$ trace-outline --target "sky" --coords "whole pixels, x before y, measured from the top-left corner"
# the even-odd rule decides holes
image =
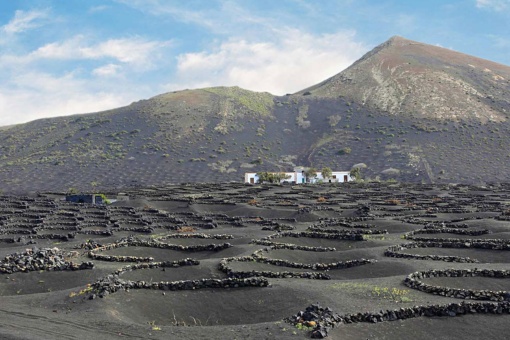
[[[473,55],[510,66],[510,0],[110,0],[0,0],[0,126],[21,123],[41,118],[100,111],[127,105],[133,102],[171,91],[218,86],[236,86],[255,91],[266,91],[276,95],[296,92],[337,74],[370,50],[395,35]]]

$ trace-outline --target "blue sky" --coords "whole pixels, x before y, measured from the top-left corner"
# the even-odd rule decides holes
[[[83,0],[5,0],[0,2],[0,126],[24,122],[40,118],[99,111],[121,106],[168,91],[215,86],[237,86],[256,91],[266,91],[279,95],[295,92],[319,82],[341,71],[372,48],[395,35],[447,48],[505,64],[510,66],[510,0],[217,0],[119,0],[115,1]]]

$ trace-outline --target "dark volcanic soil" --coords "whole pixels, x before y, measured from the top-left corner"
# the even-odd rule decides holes
[[[315,303],[329,307],[335,314],[342,315],[465,302],[492,302],[440,296],[410,288],[403,283],[408,274],[420,271],[454,269],[505,270],[510,260],[510,186],[501,184],[483,187],[457,185],[357,184],[302,186],[255,186],[231,183],[186,185],[128,191],[131,200],[104,206],[65,203],[60,195],[0,196],[0,339],[106,339],[115,338],[184,339],[310,339],[312,327],[307,328],[285,321]],[[477,339],[481,338],[506,339],[510,315],[477,313],[452,317],[425,316],[402,320],[368,323],[338,324],[328,332],[331,339]],[[431,277],[420,279],[424,284],[468,290],[510,291],[510,278],[480,277]],[[228,287],[199,289],[201,279],[214,279],[216,284],[227,285],[227,279],[237,277],[259,278],[254,287],[231,283]],[[449,262],[430,256],[425,259],[384,256],[391,246],[420,242],[420,247],[399,249],[394,254],[448,256]],[[464,258],[479,260],[472,264]]]

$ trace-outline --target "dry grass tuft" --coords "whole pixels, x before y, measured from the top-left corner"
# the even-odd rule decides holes
[[[386,203],[394,205],[398,205],[401,204],[401,201],[397,199],[389,199],[385,201]]]
[[[196,228],[189,226],[183,226],[181,227],[180,227],[176,230],[178,234],[179,233],[192,233],[196,231]]]

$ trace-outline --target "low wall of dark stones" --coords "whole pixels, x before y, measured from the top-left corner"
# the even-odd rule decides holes
[[[83,231],[79,231],[78,234],[89,235],[108,236],[113,236],[113,231],[109,230],[81,230]]]
[[[96,254],[91,251],[88,254],[89,257],[95,260],[97,260],[109,262],[150,262],[154,261],[154,257],[129,256],[112,255]]]
[[[63,241],[68,241],[75,238],[76,233],[72,232],[71,233],[61,234],[52,234],[54,233],[31,235],[24,236],[21,238],[30,239],[47,239]],[[21,240],[17,242],[21,242],[23,240]]]
[[[320,279],[329,280],[330,276],[324,273],[318,272],[297,272],[283,271],[279,272],[267,271],[258,271],[254,270],[250,271],[235,271],[228,266],[229,263],[234,261],[239,262],[260,262],[265,263],[262,261],[258,261],[252,256],[246,256],[242,257],[234,257],[222,259],[219,264],[218,269],[226,274],[231,278],[244,278],[257,277],[280,278],[297,278],[316,279]]]
[[[389,257],[426,260],[431,260],[451,262],[474,263],[479,262],[475,259],[472,259],[468,257],[432,255],[422,255],[403,253],[401,252],[407,249],[416,248],[445,248],[468,249],[506,250],[510,250],[510,240],[500,239],[449,239],[424,239],[422,240],[414,238],[415,242],[392,246],[385,250],[384,255]]]
[[[58,223],[53,223],[50,225],[47,224],[45,225],[34,227],[32,225],[34,231],[45,230],[79,230],[81,226],[74,222],[68,222],[70,223],[64,222],[60,222]],[[94,224],[94,226],[98,226],[96,225]]]
[[[303,269],[318,270],[322,270],[326,271],[334,269],[345,269],[368,264],[376,262],[376,260],[366,259],[358,259],[347,261],[340,261],[332,263],[315,263],[311,264],[299,263],[281,259],[272,259],[262,255],[263,250],[258,250],[251,256],[225,258],[220,261],[219,270],[225,273],[230,277],[242,277],[261,276],[275,278],[296,278],[319,279],[330,279],[329,274],[318,272],[299,272],[281,271],[277,272],[273,271],[235,271],[229,267],[229,262],[257,262],[276,266]]]
[[[426,220],[416,217],[418,216],[413,216],[411,217],[407,217],[399,218],[395,219],[410,224],[418,224],[422,225],[433,224],[445,224],[446,226],[457,227],[461,227],[461,225],[455,223],[461,222],[469,220],[483,219],[483,217],[471,217],[459,218],[446,221],[432,221]],[[437,218],[437,216],[428,214],[427,215],[423,215],[420,217],[428,217]]]
[[[331,229],[323,228],[315,226],[311,226],[307,228],[307,231],[324,233],[333,234],[354,234],[369,235],[388,234],[388,231],[386,230],[345,230]]]
[[[262,230],[267,231],[278,231],[276,232],[286,231],[295,230],[295,227],[293,226],[281,224],[277,224],[275,225],[262,227]]]
[[[119,275],[129,271],[138,270],[158,268],[173,268],[187,266],[192,266],[199,265],[201,261],[191,258],[185,258],[185,259],[174,261],[151,262],[147,263],[139,263],[126,266],[122,267],[122,268],[115,271],[114,274]]]
[[[281,243],[273,240],[284,237],[297,237],[295,238],[303,237],[327,239],[357,241],[363,241],[363,234],[349,231],[335,231],[335,233],[329,233],[313,231],[292,232],[286,231],[264,237],[266,238],[252,241],[252,243],[266,246],[270,246],[276,249],[288,249],[320,252],[329,251],[334,251],[337,249],[333,247],[316,247],[296,245],[291,243]]]
[[[432,270],[416,272],[410,274],[404,279],[403,283],[409,287],[426,293],[448,297],[463,299],[479,300],[502,301],[510,301],[510,291],[501,291],[479,290],[452,288],[427,284],[421,281],[423,278],[440,277],[482,277],[502,279],[510,279],[510,270],[478,269],[447,269],[445,270]]]
[[[442,238],[438,238],[434,239],[428,239],[423,242],[418,242],[426,247],[431,247],[454,248],[472,248],[477,249],[500,250],[510,250],[510,240],[504,239],[464,239]]]
[[[157,240],[172,239],[172,238],[177,239],[192,239],[194,238],[199,239],[215,239],[220,240],[231,239],[235,238],[231,235],[225,234],[211,234],[195,233],[191,234],[187,233],[178,233],[180,234],[176,234],[166,235],[162,237],[158,237]]]
[[[117,227],[112,230],[119,231],[123,231],[134,232],[150,234],[154,232],[154,228],[150,227]]]
[[[342,324],[347,324],[364,322],[367,323],[374,323],[403,320],[420,317],[441,317],[445,316],[449,317],[460,316],[470,314],[493,314],[497,315],[506,314],[510,314],[510,303],[507,301],[497,303],[489,302],[465,302],[463,301],[459,303],[441,304],[423,306],[403,307],[398,309],[375,312],[369,312],[348,314],[340,315],[335,313],[328,307],[322,307],[317,304],[311,305],[304,310],[289,318],[284,320],[295,326],[299,324],[305,325],[313,325],[313,329],[310,333],[312,338],[324,338],[328,336],[328,332],[331,327],[335,327]]]
[[[426,227],[426,228],[409,232],[404,235],[404,238],[409,239],[416,239],[414,235],[437,234],[446,233],[459,235],[478,236],[489,234],[492,233],[488,229],[478,230],[467,229],[461,228],[448,228]]]
[[[324,247],[316,246],[318,247],[308,246],[298,245],[290,243],[285,243],[277,242],[266,240],[255,240],[251,242],[251,243],[259,245],[268,246],[269,246],[274,249],[282,249],[297,250],[310,251],[319,252],[336,251],[336,248],[332,247]]]
[[[303,231],[299,232],[283,232],[271,235],[267,237],[263,238],[263,240],[270,240],[285,237],[292,237],[299,238],[303,237],[308,238],[314,238],[325,239],[340,240],[363,241],[363,237],[361,233],[357,233],[353,231],[349,231],[343,232],[336,231],[335,233],[331,233],[314,231]]]
[[[338,226],[341,227],[355,229],[366,229],[378,227],[376,225],[370,224],[359,225],[345,222],[333,219],[330,220],[326,219],[325,220],[321,220],[320,222],[313,225],[310,227],[325,228]]]
[[[466,209],[462,208],[441,207],[440,207],[429,207],[427,210],[436,214],[440,213],[443,214],[460,214],[469,213],[470,211]]]
[[[168,291],[187,290],[193,290],[211,288],[220,288],[224,289],[231,288],[254,287],[265,287],[269,286],[268,280],[260,277],[242,278],[212,279],[189,280],[166,282],[164,281],[158,282],[136,281],[124,280],[117,275],[113,274],[97,281],[91,285],[93,292],[88,299],[93,299],[97,296],[101,298],[118,291],[122,289],[128,291],[132,289],[151,289]]]
[[[417,248],[427,248],[428,246],[423,243],[419,242],[413,242],[400,245],[391,246],[384,251],[384,255],[388,257],[409,259],[422,260],[442,261],[449,262],[471,263],[475,263],[479,262],[475,259],[472,259],[468,257],[451,256],[433,255],[421,255],[415,254],[403,253],[401,252],[408,249]]]
[[[5,235],[20,234],[25,235],[34,234],[36,233],[32,230],[22,229],[2,229],[4,230],[0,230],[0,235]]]
[[[253,254],[253,258],[258,262],[279,266],[304,269],[319,270],[344,269],[377,262],[376,260],[366,259],[358,259],[346,261],[340,261],[332,263],[317,263],[309,264],[293,262],[287,260],[279,259],[274,259],[263,256],[263,250],[258,250]]]
[[[321,205],[316,205],[307,207],[303,207],[298,209],[298,214],[310,213],[316,211],[335,211],[335,209],[331,207],[322,205],[322,202]]]
[[[226,249],[232,247],[231,243],[200,245],[190,245],[188,246],[164,243],[154,240],[142,240],[134,238],[127,238],[119,241],[119,242],[106,245],[89,250],[88,255],[90,258],[98,260],[114,262],[114,261],[121,262],[150,262],[154,260],[152,257],[123,256],[98,254],[95,252],[99,252],[124,247],[146,247],[189,252],[212,251],[214,252]]]
[[[460,224],[458,223],[446,223],[439,221],[435,221],[433,222],[428,222],[428,223],[424,225],[424,229],[444,228],[451,228],[458,229],[462,228],[466,229],[471,227],[473,227],[465,223]]]

